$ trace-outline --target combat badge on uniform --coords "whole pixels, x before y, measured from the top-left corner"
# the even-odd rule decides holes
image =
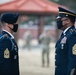
[[[72,49],[73,56],[74,55],[76,55],[76,44],[75,44]]]
[[[4,52],[4,58],[10,58],[10,53],[7,47],[6,50]]]

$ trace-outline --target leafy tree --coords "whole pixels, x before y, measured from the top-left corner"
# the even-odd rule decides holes
[[[49,0],[59,4],[63,5],[69,8],[75,12],[76,12],[76,0]]]

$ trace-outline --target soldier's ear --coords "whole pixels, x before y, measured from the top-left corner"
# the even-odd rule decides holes
[[[6,23],[6,26],[9,27],[10,27],[10,24]]]
[[[4,24],[7,26],[9,26],[9,24],[7,23]]]

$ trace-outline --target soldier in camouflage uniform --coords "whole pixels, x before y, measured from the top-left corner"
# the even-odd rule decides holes
[[[47,67],[49,67],[49,48],[50,50],[49,46],[50,42],[50,37],[48,33],[48,31],[44,31],[40,36],[39,39],[41,43],[42,53],[42,65],[44,68],[45,64],[45,59],[47,59]]]

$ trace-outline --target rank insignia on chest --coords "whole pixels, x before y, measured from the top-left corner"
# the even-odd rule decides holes
[[[6,50],[4,52],[4,58],[10,58],[10,53],[7,47]]]
[[[76,55],[76,44],[72,47],[72,51],[73,55]]]

